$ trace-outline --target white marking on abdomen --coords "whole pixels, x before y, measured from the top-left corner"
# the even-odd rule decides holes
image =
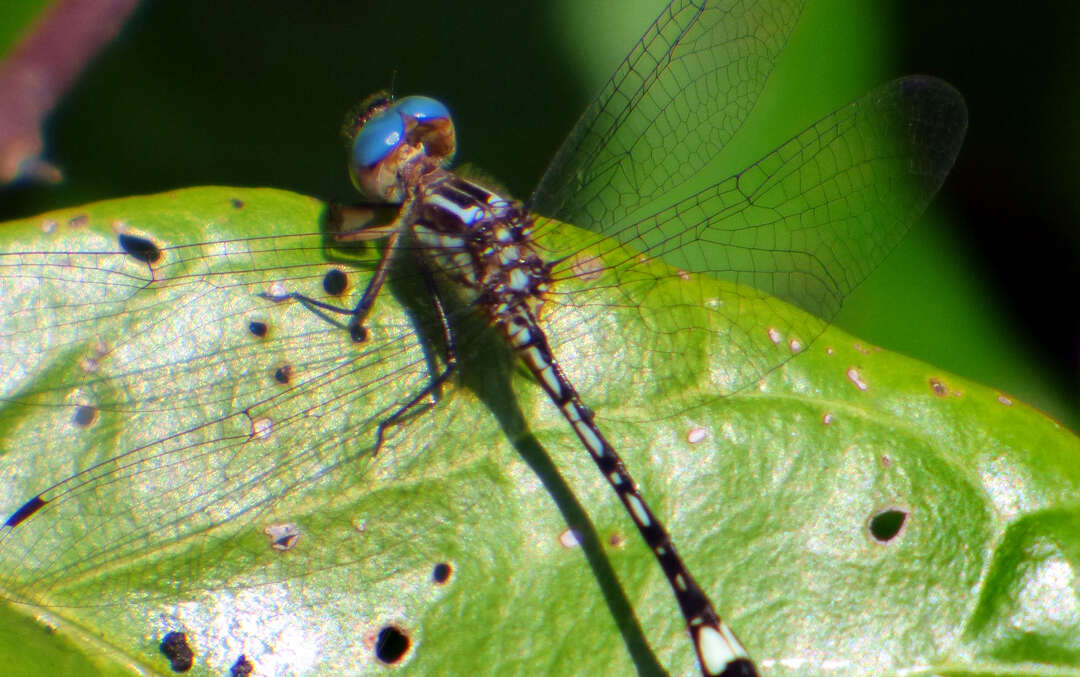
[[[595,456],[600,457],[607,456],[602,443],[590,427],[583,422],[574,424],[575,430],[577,430],[588,448]]]
[[[558,397],[562,398],[562,390],[561,385],[551,365],[548,364],[541,369],[540,370],[540,376],[549,389]]]
[[[531,333],[525,325],[513,330],[510,336],[513,346],[520,349],[528,345],[531,341]],[[526,355],[526,359],[534,359],[533,351],[537,350],[534,346],[527,351]],[[535,364],[541,365],[545,362],[542,360],[539,362],[532,362]]]
[[[627,494],[628,503],[638,523],[644,527],[648,527],[651,526],[651,521],[647,512],[644,506],[638,497],[631,494]]]
[[[562,409],[564,414],[571,423],[576,424],[582,420],[580,413],[576,405],[572,400],[563,405]]]
[[[525,352],[525,358],[538,369],[541,369],[548,365],[548,361],[544,357],[542,352],[535,346],[530,346]]]
[[[722,634],[710,626],[702,626],[697,633],[697,642],[703,662],[703,666],[708,674],[719,674],[727,665],[740,656]],[[735,643],[741,650],[741,645]]]

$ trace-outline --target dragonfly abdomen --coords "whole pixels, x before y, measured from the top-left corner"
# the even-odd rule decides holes
[[[660,521],[656,519],[620,457],[595,424],[592,411],[584,405],[575,389],[552,354],[545,334],[528,308],[518,307],[507,314],[496,326],[533,374],[575,432],[627,510],[645,541],[662,567],[686,621],[704,674],[722,677],[752,677],[757,674],[747,652],[728,625],[719,618],[704,592],[695,581],[676,550],[668,533]]]

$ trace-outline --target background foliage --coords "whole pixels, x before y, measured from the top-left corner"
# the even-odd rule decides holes
[[[55,187],[6,189],[0,196],[0,219],[29,215],[59,206],[191,185],[219,184],[281,187],[325,198],[351,199],[336,131],[344,111],[375,89],[389,87],[443,97],[456,112],[461,160],[478,165],[504,182],[519,197],[526,196],[591,94],[662,4],[654,0],[625,3],[509,3],[481,0],[448,11],[442,2],[418,0],[404,13],[397,3],[270,2],[144,2],[120,38],[99,55],[60,106],[47,129],[48,156],[66,172],[66,183]],[[1074,32],[1080,6],[1058,2],[1031,13],[997,12],[980,2],[926,3],[811,0],[761,105],[747,157],[756,158],[821,115],[896,75],[921,71],[948,79],[966,96],[970,110],[969,135],[954,171],[926,218],[875,277],[853,297],[838,323],[860,336],[1004,390],[1047,411],[1075,430],[1080,426],[1077,315],[1054,301],[1060,291],[1077,288],[1080,209],[1075,162],[1080,143],[1075,117],[1080,44]],[[4,15],[10,29],[34,2]]]

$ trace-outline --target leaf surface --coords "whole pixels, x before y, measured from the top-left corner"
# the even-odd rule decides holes
[[[0,507],[7,516],[37,494],[44,507],[0,535],[0,596],[93,661],[85,674],[132,669],[171,674],[158,645],[166,631],[183,630],[196,654],[194,674],[225,674],[242,653],[264,674],[361,674],[383,670],[375,654],[379,630],[394,625],[412,642],[402,661],[410,674],[693,674],[695,661],[665,579],[575,437],[529,377],[497,343],[468,344],[464,372],[435,406],[394,427],[373,459],[374,427],[429,382],[439,350],[426,336],[424,309],[407,286],[379,296],[368,343],[353,344],[335,315],[258,296],[282,287],[347,307],[369,277],[378,251],[371,243],[345,254],[326,243],[324,205],[309,198],[272,190],[201,188],[89,205],[2,225],[0,370]],[[626,260],[619,246],[598,239],[552,292],[544,317],[557,356],[671,533],[687,564],[768,674],[1080,674],[1078,443],[1072,432],[1006,396],[829,329],[812,341],[785,328],[817,326],[797,309],[718,280],[641,262],[648,286],[589,269],[589,261]],[[720,398],[737,369],[727,337],[735,328],[788,360],[750,387]],[[26,674],[38,674],[70,650],[39,648],[37,626],[15,626],[0,642]],[[553,252],[576,251],[596,236],[550,224],[541,244]],[[344,297],[330,297],[320,285],[332,267],[349,275]],[[893,537],[881,542],[882,516],[903,519]],[[715,305],[741,299],[722,328]],[[297,540],[271,541],[287,524],[299,531]],[[432,577],[439,563],[451,565],[445,583]]]

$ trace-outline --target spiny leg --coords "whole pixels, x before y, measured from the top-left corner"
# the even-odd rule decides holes
[[[349,334],[355,342],[364,342],[368,336],[363,324],[386,280],[391,265],[401,239],[401,231],[393,231],[387,238],[386,246],[377,266],[374,275],[368,283],[361,298],[351,312],[352,317],[349,323]]]
[[[371,309],[385,282],[402,238],[403,215],[407,210],[403,207],[391,224],[372,226],[366,225],[334,234],[334,239],[339,242],[365,241],[385,238],[387,243],[373,276],[366,286],[361,298],[352,310],[317,300],[297,292],[275,295],[264,292],[257,295],[276,303],[292,300],[302,303],[310,309],[315,308],[338,314],[350,315],[348,330],[352,339],[358,343],[366,340],[367,332],[362,323]],[[427,385],[407,402],[378,424],[376,432],[376,442],[371,455],[376,456],[384,441],[386,430],[413,415],[413,411],[419,407],[421,413],[438,400],[442,386],[456,370],[458,365],[455,341],[445,307],[429,268],[417,257],[416,265],[421,274],[434,310],[439,322],[445,351],[443,355],[444,367]],[[345,206],[333,205],[331,209],[331,219],[343,224],[347,218]],[[432,401],[424,404],[429,397]]]
[[[346,206],[339,203],[331,203],[329,220],[336,228],[344,228],[349,221],[356,224],[333,234],[335,242],[354,242],[387,239],[387,245],[380,257],[375,274],[368,283],[361,299],[352,310],[315,299],[299,292],[276,294],[261,292],[256,295],[275,303],[296,301],[311,309],[318,309],[355,318],[358,312],[363,313],[360,320],[352,320],[349,324],[350,334],[357,343],[366,339],[366,332],[358,325],[370,310],[384,282],[400,236],[399,220],[396,216],[390,224],[377,223],[373,225],[374,213],[385,206],[376,204],[368,205]]]
[[[386,429],[401,422],[410,416],[422,414],[440,398],[441,387],[457,369],[458,365],[456,344],[453,331],[443,302],[436,283],[427,267],[418,262],[432,306],[439,321],[444,347],[444,369],[436,376],[418,393],[393,413],[377,425],[376,443],[371,455],[376,456],[383,443]],[[432,401],[428,403],[422,402],[429,397]],[[419,407],[421,409],[415,413],[411,411]]]
[[[353,312],[352,310],[321,301],[310,297],[298,292],[291,292],[277,295],[266,292],[260,292],[255,295],[275,303],[282,303],[288,301],[295,301],[300,303],[315,313],[315,309],[331,312],[336,314],[352,316]]]
[[[387,239],[386,244],[372,277],[368,282],[360,299],[352,310],[317,300],[297,292],[276,295],[265,292],[256,294],[260,297],[278,303],[294,299],[310,308],[316,308],[351,317],[348,326],[349,333],[354,341],[359,343],[367,340],[367,332],[363,324],[384,284],[399,247],[409,208],[405,206],[398,210],[393,221],[388,224],[371,224],[373,213],[381,206],[377,205],[348,207],[335,203],[330,206],[330,221],[338,227],[343,227],[350,220],[361,224],[335,233],[333,237],[336,242],[343,243]],[[363,213],[364,217],[350,216]]]
[[[364,342],[368,336],[363,324],[386,280],[390,269],[402,241],[402,234],[413,224],[416,199],[409,197],[401,206],[392,222],[388,224],[368,225],[369,218],[362,225],[335,233],[333,238],[338,242],[354,242],[385,238],[387,241],[373,276],[369,281],[360,299],[352,311],[352,318],[349,323],[349,333],[355,342]],[[331,211],[331,218],[339,221],[342,227],[345,223],[349,215],[343,207]]]
[[[427,385],[407,402],[378,424],[376,432],[376,441],[372,454],[376,456],[383,443],[386,429],[403,421],[411,416],[420,414],[438,400],[442,386],[456,370],[458,365],[455,341],[445,307],[429,269],[421,264],[419,267],[440,326],[445,351],[443,355],[444,367]],[[371,308],[378,289],[373,292],[370,282],[357,308],[351,310],[313,299],[297,292],[278,295],[259,293],[259,297],[278,303],[293,300],[307,306],[352,317],[349,326],[350,336],[358,343],[366,339],[366,331],[355,321],[358,308],[366,312]],[[358,327],[364,334],[358,338],[353,327]],[[380,289],[385,279],[385,272],[379,284]],[[422,402],[431,397],[431,403]],[[413,412],[418,407],[421,411]]]

